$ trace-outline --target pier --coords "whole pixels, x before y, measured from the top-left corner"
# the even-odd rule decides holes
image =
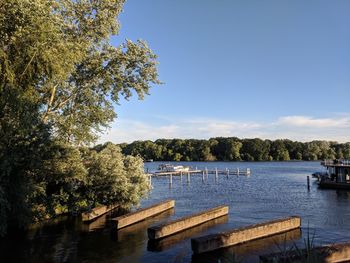
[[[168,172],[170,171],[159,172],[147,173],[148,175],[155,176],[168,176],[172,175],[174,176],[191,175],[195,174],[196,175],[200,175],[204,174],[206,175],[210,174],[219,175],[234,175],[238,176],[242,175],[243,176],[247,176],[251,175],[251,171],[250,168],[242,169],[237,168],[233,169],[229,169],[227,168],[223,170],[213,169],[215,170],[201,169],[203,170],[198,169],[186,171],[174,171]]]

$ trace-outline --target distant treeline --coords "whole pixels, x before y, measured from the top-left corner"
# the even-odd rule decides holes
[[[287,139],[269,140],[263,140],[258,138],[252,139],[241,139],[234,137],[228,137],[226,138],[221,137],[217,138],[212,138],[208,140],[186,139],[159,139],[155,141],[136,141],[129,144],[125,143],[119,144],[124,154],[136,156],[141,156],[144,160],[165,161],[267,161],[306,160],[310,161],[315,160],[342,158],[350,159],[350,143],[341,143],[326,141],[296,142]],[[99,145],[95,148],[103,148],[105,145]]]

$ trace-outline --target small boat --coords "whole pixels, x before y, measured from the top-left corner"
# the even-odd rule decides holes
[[[180,165],[176,166],[169,164],[161,164],[161,166],[160,164],[157,172],[186,172],[190,170],[190,168],[191,167],[185,166]]]
[[[350,160],[338,159],[334,159],[336,160],[326,160],[321,162],[321,166],[322,164],[327,170],[327,176],[321,177],[319,181],[319,187],[322,188],[339,189],[343,189],[350,190]]]

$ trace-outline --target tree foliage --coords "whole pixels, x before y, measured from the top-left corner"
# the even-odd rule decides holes
[[[326,159],[343,158],[350,158],[350,143],[346,143],[342,144],[334,142],[322,141],[300,142],[280,139],[274,141],[255,138],[253,139],[240,139],[236,137],[218,137],[207,140],[183,139],[159,139],[155,141],[138,141],[128,144],[122,144],[122,149],[123,153],[141,157],[145,160],[151,159],[161,161],[239,161],[272,161],[305,160],[309,161]],[[103,144],[97,147],[103,148]]]
[[[139,40],[135,42],[128,40],[116,47],[110,44],[110,36],[118,34],[120,25],[117,19],[125,1],[120,0],[7,0],[0,2],[0,234],[4,234],[10,223],[15,226],[24,226],[34,220],[40,220],[64,212],[77,212],[94,204],[103,204],[113,202],[136,204],[146,190],[142,165],[139,158],[121,156],[120,151],[112,147],[99,152],[91,152],[86,148],[82,148],[95,140],[100,132],[116,117],[114,106],[122,98],[128,99],[133,95],[137,95],[140,100],[148,93],[152,84],[159,84],[156,57],[144,41]],[[103,188],[96,187],[98,182],[111,183]],[[119,157],[118,161],[107,157],[108,154]],[[114,163],[107,167],[105,162]]]

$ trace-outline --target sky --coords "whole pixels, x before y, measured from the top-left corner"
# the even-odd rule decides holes
[[[120,16],[121,28],[119,35],[112,38],[112,44],[117,46],[127,39],[135,40],[144,39],[158,57],[159,78],[164,84],[151,87],[150,94],[142,102],[135,97],[127,101],[123,101],[115,107],[118,117],[101,137],[99,143],[110,141],[117,143],[139,140],[154,140],[160,138],[185,138],[207,139],[211,137],[226,137],[233,136],[241,138],[288,139],[300,141],[327,140],[342,142],[350,142],[350,1],[345,0],[156,0],[128,0],[125,5],[123,12]]]

